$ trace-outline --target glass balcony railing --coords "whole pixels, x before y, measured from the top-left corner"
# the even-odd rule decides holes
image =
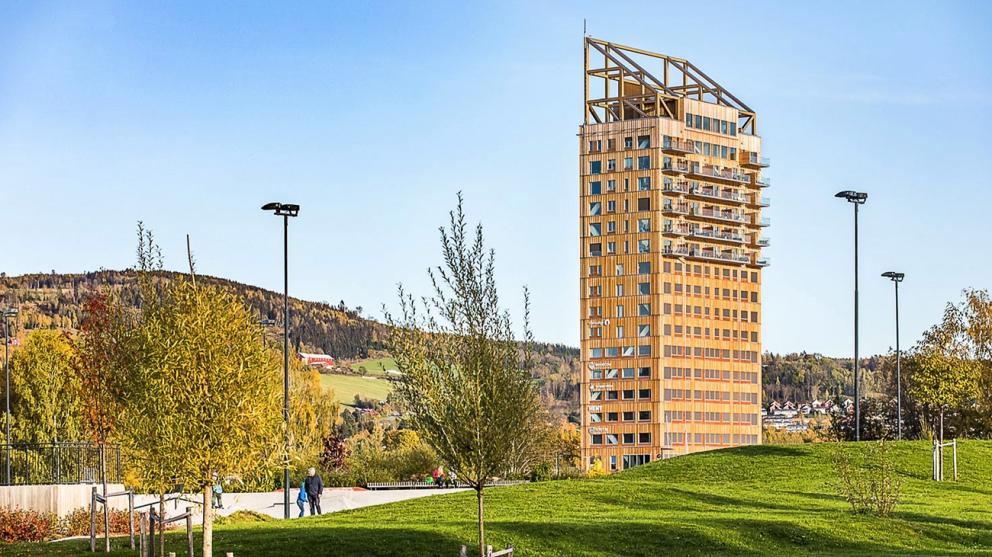
[[[691,141],[687,141],[676,138],[669,137],[665,137],[663,141],[663,145],[662,147],[664,151],[689,154],[694,153],[694,145]]]
[[[761,236],[763,237],[758,238],[756,242],[756,245],[762,247],[766,247],[770,245],[770,238],[766,236]]]
[[[744,223],[748,222],[748,216],[744,214],[738,213],[731,211],[722,211],[717,209],[707,208],[692,208],[690,215],[736,223]]]
[[[761,207],[769,207],[770,205],[770,198],[765,196],[762,196],[758,201],[757,205]]]
[[[760,157],[757,153],[745,151],[742,159],[741,164],[745,166],[760,168],[764,168],[770,166],[770,160],[766,157]]]
[[[662,170],[666,172],[672,172],[684,174],[690,172],[690,165],[685,161],[664,161],[662,165]]]
[[[679,204],[665,203],[663,206],[663,213],[669,213],[682,214],[686,215],[690,214],[690,208],[688,204]]]
[[[697,163],[692,165],[690,173],[712,179],[723,180],[736,183],[748,184],[751,183],[751,176],[746,174],[741,173],[734,169],[721,168],[713,165],[700,165]]]
[[[696,258],[724,262],[730,262],[744,264],[752,263],[750,256],[730,251],[719,251],[705,248],[701,249],[694,248],[684,245],[680,246],[664,246],[662,252],[666,255],[671,255]]]
[[[760,227],[766,227],[770,226],[770,219],[767,217],[762,217],[758,223]]]
[[[770,178],[762,176],[763,177],[758,177],[755,182],[758,186],[762,188],[766,188],[770,187]]]
[[[662,190],[669,193],[689,193],[690,187],[687,182],[683,181],[664,183]]]
[[[745,195],[732,191],[727,191],[712,187],[691,186],[688,192],[690,195],[737,203],[745,203],[747,199]]]
[[[755,264],[761,267],[764,267],[770,265],[770,258],[768,257],[760,257],[755,260]]]

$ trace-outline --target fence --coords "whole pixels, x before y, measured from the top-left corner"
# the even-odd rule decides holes
[[[933,479],[937,481],[944,481],[944,458],[943,449],[946,447],[952,447],[953,480],[958,481],[957,448],[956,439],[949,442],[942,443],[935,441],[933,443]]]
[[[367,484],[366,488],[370,490],[386,490],[409,489],[434,489],[442,487],[459,488],[466,488],[470,487],[468,484],[461,482],[454,484],[449,483],[439,484],[422,481],[405,481],[401,482],[372,482]],[[524,483],[528,483],[527,480],[493,480],[486,483],[486,487],[496,487],[517,485]]]
[[[119,446],[113,445],[106,445],[105,449],[98,444],[90,443],[16,443],[8,445],[0,443],[0,485],[78,484],[83,483],[100,483],[100,458],[101,450],[106,450],[107,483],[122,483],[123,473]]]

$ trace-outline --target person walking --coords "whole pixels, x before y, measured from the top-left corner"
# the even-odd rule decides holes
[[[312,467],[308,469],[308,474],[304,482],[304,488],[310,509],[310,515],[321,515],[320,497],[323,491],[323,485],[321,477],[317,474],[315,468]]]
[[[222,483],[218,475],[214,472],[213,476],[212,499],[212,508],[217,509],[223,509],[222,500],[222,496],[223,490]]]
[[[299,518],[304,517],[304,512],[305,504],[308,500],[306,490],[306,482],[304,479],[301,483],[297,499],[297,505],[299,509]]]

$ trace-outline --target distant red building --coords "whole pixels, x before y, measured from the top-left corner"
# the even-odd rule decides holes
[[[318,354],[304,353],[300,352],[298,355],[299,359],[303,361],[304,364],[315,367],[332,367],[336,364],[334,358],[325,354]]]

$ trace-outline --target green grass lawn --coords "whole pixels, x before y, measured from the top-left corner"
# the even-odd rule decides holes
[[[904,483],[904,501],[890,518],[855,515],[830,485],[835,480],[830,455],[838,450],[856,450],[855,444],[837,445],[759,446],[724,450],[655,463],[604,479],[546,482],[491,490],[487,498],[489,543],[501,548],[513,543],[522,557],[729,555],[992,555],[992,442],[964,441],[959,450],[961,482],[930,482],[930,446],[923,442],[899,443],[893,448]],[[292,521],[221,526],[216,533],[214,551],[233,551],[236,556],[343,556],[456,557],[460,544],[470,544],[475,536],[474,495],[470,492],[434,497]],[[24,544],[0,548],[2,555],[86,555],[86,540],[53,544]],[[177,538],[173,550],[182,550]]]
[[[364,360],[351,364],[351,368],[358,373],[363,367],[368,375],[381,376],[386,375],[384,370],[399,370],[394,358],[377,358]]]
[[[385,400],[392,388],[388,380],[380,377],[368,377],[333,374],[321,374],[321,382],[323,386],[333,388],[335,395],[335,400],[343,404],[353,405],[355,395],[358,394],[365,398],[377,400]]]

